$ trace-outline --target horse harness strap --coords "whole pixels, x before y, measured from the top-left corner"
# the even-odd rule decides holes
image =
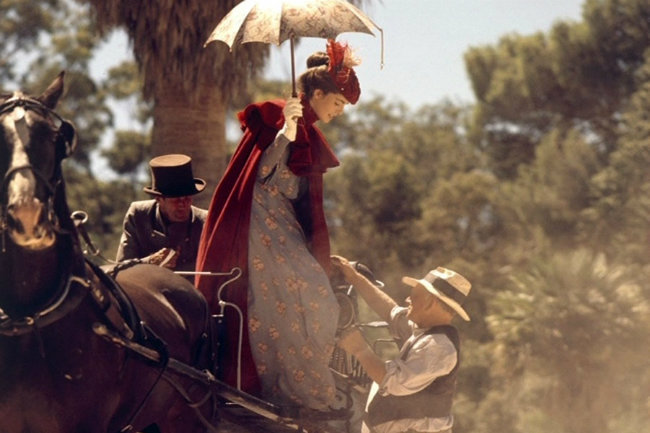
[[[102,270],[97,268],[91,262],[86,261],[93,271],[93,275],[90,293],[93,300],[99,309],[110,324],[119,334],[129,339],[133,339],[135,334],[133,330],[135,323],[128,324],[123,315],[117,299],[114,295],[115,291],[110,285],[117,285],[114,281],[105,275]]]
[[[91,279],[72,274],[67,278],[55,298],[43,309],[31,315],[17,319],[10,316],[0,308],[0,335],[13,337],[27,334],[50,325],[63,318],[76,309],[88,294],[111,325],[118,333],[128,339],[146,340],[147,333],[144,329],[133,306],[125,307],[129,303],[122,300],[121,288],[113,287],[118,285],[114,281],[94,265],[87,261],[93,271],[93,275]],[[130,319],[125,319],[125,314]],[[129,310],[124,314],[124,310]]]
[[[91,292],[93,298],[105,316],[114,328],[118,332],[127,339],[142,342],[147,339],[147,333],[135,307],[120,285],[109,275],[96,265],[88,260],[86,260],[87,264],[93,271],[95,277],[99,284],[93,285]]]
[[[74,275],[70,275],[65,282],[57,297],[46,307],[42,310],[35,313],[31,316],[18,319],[13,319],[0,308],[0,335],[9,336],[18,336],[27,334],[32,332],[38,328],[43,328],[55,322],[64,317],[78,307],[90,288],[90,283],[87,279]]]
[[[111,296],[119,289],[102,289],[117,284],[94,265],[87,261],[93,271],[91,279],[72,274],[68,277],[55,297],[41,310],[29,316],[18,319],[12,318],[0,308],[0,335],[11,336],[18,336],[30,333],[37,329],[46,327],[56,322],[66,316],[77,308],[88,293],[108,321],[120,335],[132,340],[136,335],[133,330],[141,326],[133,311],[128,315],[131,319],[128,324],[121,311],[129,308],[120,307],[119,296]],[[143,338],[145,333],[141,331],[137,337]]]
[[[95,277],[101,284],[97,285],[105,290],[91,290],[91,294],[114,329],[118,332],[119,336],[126,340],[154,351],[158,354],[160,364],[165,365],[168,358],[167,343],[157,335],[140,317],[137,309],[127,294],[115,279],[118,272],[126,267],[138,264],[139,260],[128,263],[121,263],[114,267],[110,274],[105,272],[91,261],[85,260],[93,271]]]

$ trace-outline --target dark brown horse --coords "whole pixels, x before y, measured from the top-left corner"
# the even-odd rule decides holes
[[[210,393],[206,388],[165,368],[165,359],[172,358],[200,369],[207,365],[207,352],[203,350],[209,317],[204,299],[187,280],[163,268],[150,265],[137,265],[119,273],[117,279],[126,296],[95,266],[85,260],[66,201],[60,162],[74,151],[76,140],[74,127],[53,111],[63,91],[63,72],[41,96],[31,97],[18,92],[0,96],[0,229],[0,433],[40,432],[55,433],[112,433],[133,431],[190,433],[207,430],[186,401],[199,401]],[[161,362],[153,362],[96,334],[96,328],[103,328],[126,341],[134,341],[158,353]]]

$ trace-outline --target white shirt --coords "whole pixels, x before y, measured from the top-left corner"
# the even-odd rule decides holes
[[[404,340],[408,339],[401,349],[410,345],[411,341],[416,340],[411,348],[405,361],[400,358],[386,361],[387,372],[381,384],[373,383],[369,394],[366,409],[378,391],[382,395],[392,395],[401,396],[415,393],[425,388],[437,378],[448,374],[455,366],[457,362],[457,352],[453,344],[445,334],[423,335],[427,330],[419,328],[406,318],[407,308],[397,306],[391,312],[391,319],[389,328],[394,337]],[[373,428],[374,433],[390,433],[403,432],[410,429],[420,432],[434,432],[449,429],[453,424],[453,416],[438,418],[401,419],[380,424]],[[369,429],[364,422],[361,433],[370,433]]]

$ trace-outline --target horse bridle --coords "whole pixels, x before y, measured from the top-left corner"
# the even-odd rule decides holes
[[[77,305],[90,286],[89,281],[84,277],[69,275],[58,294],[49,302],[45,308],[32,316],[19,319],[13,319],[0,308],[0,335],[11,336],[21,335],[32,331],[36,325],[42,327],[58,320]],[[31,164],[25,164],[8,169],[0,185],[0,236],[2,240],[1,252],[6,253],[5,236],[8,229],[7,216],[8,205],[7,188],[12,175],[20,171],[28,170],[47,188],[48,196],[46,205],[47,217],[55,232],[62,234],[72,234],[69,230],[62,229],[54,208],[54,200],[57,191],[62,182],[62,174],[56,169],[52,179],[49,178],[38,169]],[[57,132],[56,143],[61,137],[63,125],[73,128],[71,124],[63,119],[55,112],[36,99],[24,96],[18,96],[9,99],[0,105],[0,116],[13,112],[17,108],[35,111],[45,116],[54,126]],[[66,155],[70,153],[71,143],[65,139]],[[82,287],[81,292],[76,287],[78,286]]]
[[[5,235],[8,228],[7,219],[7,198],[7,186],[12,176],[19,171],[31,171],[36,178],[46,187],[48,193],[48,197],[46,205],[47,217],[54,231],[58,233],[64,233],[60,225],[58,218],[54,209],[54,201],[56,192],[62,181],[61,173],[55,171],[54,178],[50,179],[39,170],[31,164],[24,164],[9,169],[5,174],[0,187],[0,235],[2,238],[2,253],[6,252],[5,243]],[[52,122],[57,132],[57,141],[61,138],[63,127],[74,128],[69,122],[65,120],[54,111],[36,99],[24,96],[12,97],[0,105],[0,116],[13,111],[17,108],[39,112]],[[66,147],[66,156],[71,152],[71,145],[70,141],[64,139]]]

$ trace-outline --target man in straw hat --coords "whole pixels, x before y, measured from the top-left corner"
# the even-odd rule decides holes
[[[461,305],[471,289],[469,281],[454,271],[441,267],[431,270],[422,280],[404,276],[402,281],[411,288],[406,307],[402,307],[361,274],[344,257],[332,256],[332,263],[380,317],[388,322],[392,334],[400,341],[404,341],[398,357],[385,362],[374,353],[358,329],[352,328],[340,335],[339,345],[358,360],[374,382],[368,397],[362,431],[376,433],[411,432],[429,432],[450,433],[453,423],[451,410],[459,362],[459,339],[457,330],[450,323],[457,314],[466,321],[471,320]]]
[[[153,158],[149,164],[153,183],[144,189],[153,199],[132,202],[124,218],[123,231],[117,253],[116,260],[140,259],[142,262],[164,266],[173,270],[194,271],[199,241],[208,211],[192,205],[192,197],[204,190],[206,183],[203,179],[193,177],[190,157],[182,154],[168,154]]]

